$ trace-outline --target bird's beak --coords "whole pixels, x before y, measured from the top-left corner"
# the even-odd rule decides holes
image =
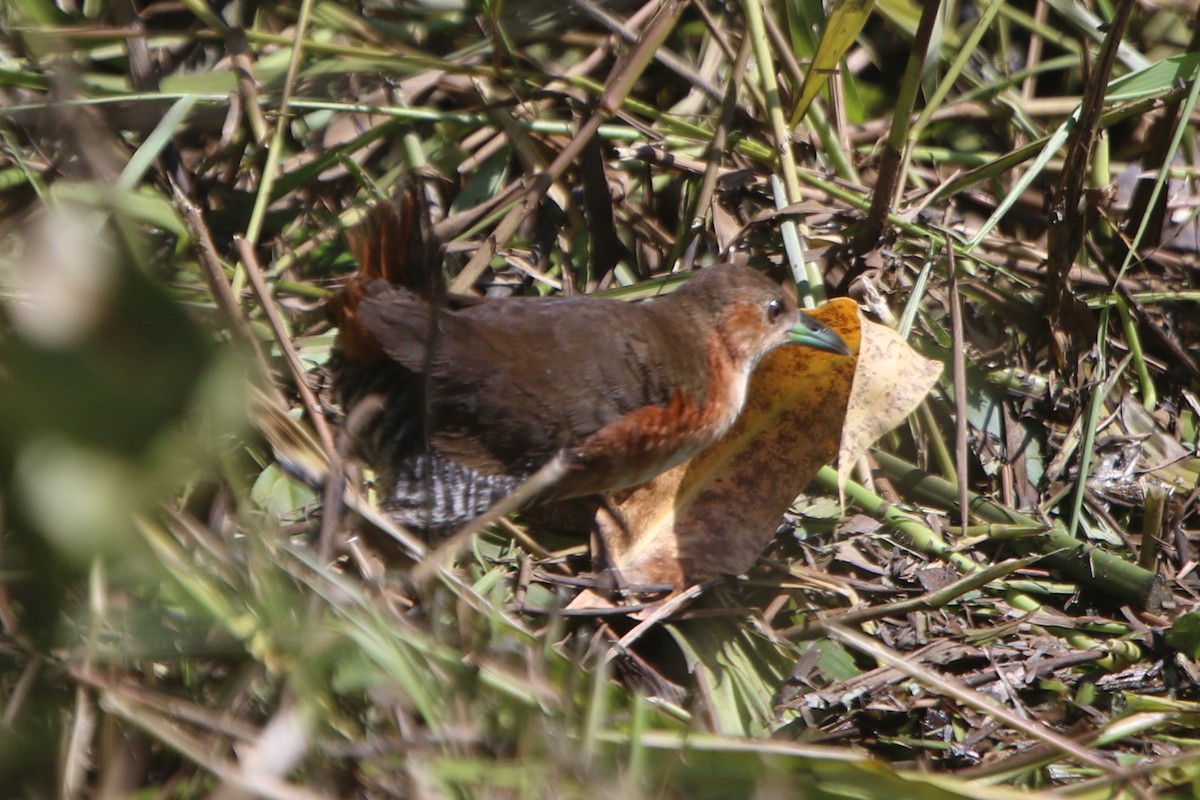
[[[839,334],[801,311],[799,322],[789,331],[788,338],[789,342],[840,355],[850,355],[851,352]]]

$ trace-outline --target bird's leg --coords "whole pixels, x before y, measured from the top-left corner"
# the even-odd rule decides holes
[[[611,501],[604,495],[594,495],[599,504],[596,508],[594,521],[590,533],[590,550],[592,554],[594,577],[593,590],[604,595],[610,596],[618,592],[622,582],[619,578],[619,571],[608,545],[608,537],[604,535],[605,524],[600,518],[601,513],[608,513],[610,518],[616,521],[618,517],[613,514]]]
[[[630,583],[623,575],[613,552],[615,546],[625,552],[632,550],[635,536],[627,518],[610,495],[595,495],[599,502],[592,532],[592,551],[595,555],[597,577],[595,591],[608,593],[621,598],[633,598],[637,603],[646,602],[643,595],[669,593],[673,587],[668,584],[652,584]],[[602,513],[607,515],[608,521],[601,518]]]
[[[608,546],[609,538],[605,534],[606,525],[598,518],[601,513],[606,514],[627,543],[632,541],[633,533],[624,514],[608,494],[596,495],[599,505],[597,512],[597,524],[593,527],[592,540],[592,552],[596,554],[594,560],[600,567],[597,571],[597,590],[625,599],[631,595],[630,588],[622,576],[620,569]]]

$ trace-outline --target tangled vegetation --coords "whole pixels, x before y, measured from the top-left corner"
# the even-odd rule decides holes
[[[741,797],[1007,797],[1037,789],[1080,797],[1177,796],[1200,787],[1196,543],[1200,528],[1200,335],[1195,114],[1200,57],[1194,8],[1129,1],[812,2],[499,3],[471,6],[404,0],[265,2],[12,0],[0,6],[0,787],[12,797]],[[586,539],[550,532],[520,515],[487,529],[450,563],[430,563],[425,544],[375,513],[342,436],[325,369],[335,337],[323,306],[354,266],[342,234],[402,183],[426,192],[452,292],[595,293],[632,300],[657,292],[675,270],[733,259],[794,278],[809,302],[846,295],[945,369],[927,401],[856,468],[842,508],[832,470],[819,472],[754,567],[651,617],[571,611],[569,601],[595,582]]]

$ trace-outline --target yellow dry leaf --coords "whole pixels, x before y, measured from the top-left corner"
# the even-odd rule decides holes
[[[853,463],[873,440],[896,424],[920,401],[940,372],[940,365],[918,355],[891,329],[862,319],[852,300],[836,299],[810,313],[840,334],[856,357],[843,357],[798,347],[782,347],[765,358],[752,377],[742,415],[723,439],[694,458],[640,486],[612,497],[618,519],[602,509],[597,518],[604,558],[628,589],[670,588],[677,591],[694,584],[748,569],[773,537],[782,515],[819,469],[842,450],[844,463]],[[603,601],[589,592],[577,598],[572,607],[584,607]]]
[[[815,473],[836,454],[856,360],[795,346],[776,349],[760,364],[751,381],[742,415],[722,440],[684,464],[614,498],[623,525],[601,511],[599,524],[605,556],[628,587],[670,586],[678,588],[748,568],[770,540],[783,513]],[[859,320],[854,302],[838,298],[811,313],[840,334],[853,352],[857,349]]]

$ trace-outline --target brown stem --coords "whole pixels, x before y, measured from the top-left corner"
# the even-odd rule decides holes
[[[915,33],[909,60],[901,84],[901,94],[898,98],[887,142],[884,147],[870,208],[862,227],[852,243],[855,253],[866,253],[875,247],[881,236],[896,193],[901,169],[904,144],[908,134],[908,120],[915,103],[919,81],[941,5],[940,0],[929,0],[924,5],[918,27]]]

